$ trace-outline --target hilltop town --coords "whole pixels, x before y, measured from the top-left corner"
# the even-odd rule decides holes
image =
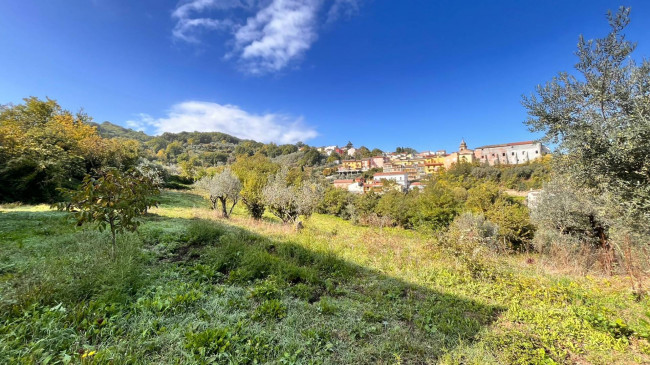
[[[491,165],[515,165],[527,163],[536,160],[549,153],[550,149],[540,142],[532,141],[515,142],[481,146],[474,149],[469,149],[464,139],[460,143],[458,151],[450,153],[444,150],[417,152],[399,149],[398,151],[365,158],[354,159],[357,149],[349,144],[345,147],[332,146],[320,147],[318,151],[329,156],[335,153],[349,158],[340,161],[340,166],[332,173],[331,178],[334,187],[356,193],[363,194],[371,191],[380,192],[389,186],[401,191],[424,187],[423,179],[436,173],[442,169],[448,169],[453,165],[459,163],[475,163]]]

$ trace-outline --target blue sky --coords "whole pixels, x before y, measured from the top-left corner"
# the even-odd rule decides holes
[[[97,120],[143,129],[150,134],[184,130],[218,130],[246,138],[283,143],[302,140],[313,146],[352,143],[391,150],[398,146],[410,146],[419,150],[440,149],[455,150],[462,136],[471,146],[534,139],[522,123],[527,115],[519,100],[561,70],[571,70],[576,60],[574,53],[579,33],[591,39],[608,33],[605,11],[624,5],[632,6],[632,23],[627,31],[628,38],[639,42],[635,57],[650,56],[650,3],[640,0],[620,2],[595,0],[570,1],[296,0],[85,0],[0,1],[0,103],[19,103],[24,96],[51,97],[70,110],[82,108]]]

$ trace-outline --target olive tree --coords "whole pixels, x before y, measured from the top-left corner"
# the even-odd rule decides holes
[[[631,56],[637,44],[627,41],[623,31],[629,23],[629,8],[622,8],[616,13],[607,14],[611,31],[605,38],[587,41],[581,36],[578,43],[576,74],[563,72],[543,86],[538,86],[536,94],[523,99],[523,104],[528,110],[529,118],[526,122],[532,131],[545,133],[544,140],[556,144],[558,157],[554,167],[564,181],[581,193],[599,197],[602,204],[596,209],[603,216],[617,217],[621,226],[632,226],[648,235],[650,227],[650,142],[650,61],[645,59],[638,63]],[[599,240],[603,248],[610,249],[607,233],[603,231]]]
[[[281,219],[284,223],[295,222],[300,215],[306,216],[310,216],[316,208],[323,196],[324,190],[321,185],[310,180],[304,181],[299,185],[293,185],[288,182],[288,169],[284,168],[270,178],[268,183],[263,190],[263,202],[275,216]]]
[[[233,174],[231,170],[227,168],[220,173],[218,173],[212,176],[206,176],[199,180],[196,184],[198,188],[207,192],[212,205],[212,209],[216,209],[217,203],[221,202],[222,217],[229,218],[235,206],[238,202],[240,198],[240,192],[242,188],[242,182]],[[229,201],[233,204],[228,208],[227,203]]]

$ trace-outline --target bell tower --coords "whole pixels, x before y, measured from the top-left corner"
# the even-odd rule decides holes
[[[461,141],[459,148],[459,151],[463,151],[467,149],[467,145],[463,138]]]

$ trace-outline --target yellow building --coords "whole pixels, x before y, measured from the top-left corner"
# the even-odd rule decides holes
[[[347,170],[361,170],[362,168],[362,161],[360,160],[343,160],[342,163],[342,167]]]
[[[448,170],[453,164],[460,163],[473,163],[479,160],[476,158],[473,150],[467,148],[466,141],[462,140],[459,147],[459,151],[452,153],[445,157],[444,165]]]

